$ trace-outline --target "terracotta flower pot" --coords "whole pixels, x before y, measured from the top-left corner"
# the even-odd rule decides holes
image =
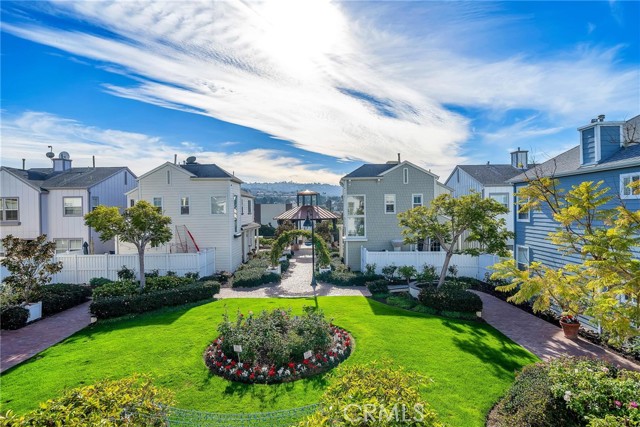
[[[563,330],[565,337],[569,339],[577,339],[580,326],[580,323],[566,323],[561,321],[560,324]]]

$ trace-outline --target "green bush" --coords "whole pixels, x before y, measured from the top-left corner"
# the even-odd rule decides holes
[[[131,281],[136,280],[136,273],[133,269],[129,269],[127,266],[123,265],[119,271],[118,270],[117,275],[120,280],[127,281]]]
[[[386,294],[389,292],[388,285],[388,281],[385,279],[379,279],[375,280],[366,282],[366,285],[369,291],[373,294]]]
[[[449,312],[459,312],[474,313],[482,310],[482,301],[478,295],[463,290],[447,288],[436,289],[431,287],[424,287],[419,294],[419,301],[424,305],[440,312],[446,311]]]
[[[266,267],[255,268],[238,270],[234,273],[232,284],[232,288],[245,287],[255,287],[270,283],[278,283],[280,280],[280,276],[276,274],[266,272]]]
[[[172,289],[180,287],[189,285],[194,283],[194,279],[185,277],[171,276],[150,276],[146,281],[144,292],[155,292],[153,291]]]
[[[113,283],[113,281],[103,277],[97,277],[99,278],[94,278],[90,279],[89,284],[90,286],[95,287],[101,286],[105,284],[112,283]]]
[[[104,380],[95,384],[65,391],[61,397],[41,404],[39,408],[23,416],[8,414],[7,419],[2,420],[2,425],[19,426],[37,426],[42,427],[53,426],[68,426],[72,427],[95,426],[112,427],[123,426],[158,427],[166,425],[166,411],[169,405],[173,404],[173,396],[170,391],[154,387],[149,377],[134,376],[117,380]]]
[[[26,325],[29,314],[28,310],[23,307],[14,305],[15,306],[7,306],[2,308],[0,315],[0,323],[2,329],[13,330],[21,328]]]
[[[123,316],[129,314],[141,313],[158,309],[164,307],[175,306],[189,303],[211,298],[220,291],[220,283],[210,281],[177,288],[147,293],[108,297],[104,297],[94,300],[90,307],[90,311],[97,317],[102,319]]]
[[[65,310],[85,302],[92,293],[90,288],[85,286],[72,284],[53,284],[44,286],[38,291],[39,297],[42,301],[42,306],[43,316],[48,316]]]
[[[366,365],[355,365],[339,368],[339,375],[327,388],[321,399],[322,408],[298,424],[299,427],[360,426],[375,426],[379,427],[396,426],[405,426],[438,427],[443,425],[437,419],[436,413],[422,397],[421,392],[429,381],[425,376],[398,368],[389,368],[393,363],[374,362]],[[364,422],[364,410],[371,410],[373,417]]]
[[[139,286],[135,283],[131,281],[126,280],[122,280],[102,285],[93,291],[93,296],[94,300],[102,299],[103,298],[115,297],[138,294],[139,290]]]
[[[332,271],[319,274],[316,276],[318,281],[332,284],[340,286],[364,286],[368,282],[375,281],[382,276],[369,276],[354,272],[333,270]]]
[[[409,310],[413,309],[414,307],[418,305],[418,301],[409,295],[405,293],[402,294],[392,295],[387,298],[387,304],[397,307]]]
[[[285,260],[280,262],[281,266],[281,272],[283,273],[287,271],[290,267],[290,263],[289,259],[287,259]]]

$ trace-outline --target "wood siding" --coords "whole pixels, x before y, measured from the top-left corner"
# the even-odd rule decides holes
[[[0,223],[0,236],[3,238],[8,235],[28,239],[32,239],[41,234],[41,227],[39,211],[40,207],[40,192],[6,171],[2,170],[0,173],[0,197],[18,198],[18,222],[4,222]]]

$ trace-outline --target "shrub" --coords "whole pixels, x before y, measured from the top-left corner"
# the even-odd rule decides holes
[[[177,276],[177,273],[174,271],[168,270],[165,275],[171,277]]]
[[[158,309],[164,307],[175,306],[212,298],[214,294],[218,293],[221,285],[217,282],[204,282],[183,287],[147,293],[108,297],[102,297],[94,300],[90,306],[90,310],[97,318],[109,318],[123,316],[128,314],[141,313]]]
[[[479,296],[467,291],[456,289],[443,289],[423,288],[419,295],[419,301],[424,305],[440,312],[446,311],[449,312],[465,312],[474,313],[482,310],[482,301]]]
[[[381,271],[383,276],[389,281],[393,281],[395,279],[395,275],[397,268],[398,267],[392,264],[393,265],[388,265],[384,267],[383,267]]]
[[[316,276],[318,281],[329,283],[340,286],[364,286],[368,282],[375,281],[382,276],[367,276],[360,273],[352,272],[344,270],[345,271],[332,270],[331,272],[321,273]]]
[[[290,267],[290,263],[289,259],[285,260],[280,262],[281,266],[281,272],[283,273],[287,271]]]
[[[194,281],[198,280],[199,276],[199,273],[197,272],[188,272],[183,276],[186,278],[192,279]]]
[[[373,264],[368,263],[365,267],[365,271],[364,274],[368,276],[372,276],[376,274],[375,271],[377,266],[374,262]]]
[[[189,285],[194,283],[193,279],[185,277],[171,276],[163,276],[157,277],[152,275],[146,282],[144,290],[145,293],[176,288]]]
[[[91,294],[91,289],[85,286],[72,284],[55,284],[42,287],[39,292],[42,303],[43,316],[48,316],[70,308],[85,302]]]
[[[166,426],[167,406],[173,404],[173,396],[171,392],[154,386],[149,378],[145,376],[134,376],[117,380],[104,380],[95,384],[65,391],[61,397],[40,404],[39,408],[23,416],[8,415],[5,425],[18,426],[94,426],[114,427],[128,425],[144,427]]]
[[[417,270],[412,266],[404,265],[406,266],[402,266],[397,269],[398,274],[403,278],[409,283],[412,277],[415,277],[417,274]]]
[[[89,284],[90,286],[95,287],[101,286],[105,284],[112,283],[114,282],[104,277],[97,277],[99,278],[94,278],[90,279]]]
[[[148,278],[155,278],[160,276],[159,271],[158,269],[154,269],[148,272],[145,272],[145,277]],[[146,287],[146,284],[145,285]]]
[[[139,288],[137,284],[131,281],[124,280],[114,282],[105,284],[93,290],[93,296],[94,300],[102,299],[103,298],[115,297],[138,294]]]
[[[266,268],[257,268],[237,270],[234,274],[232,284],[232,288],[243,287],[255,287],[270,283],[278,283],[280,280],[280,276],[273,273],[267,273]]]
[[[388,286],[388,281],[385,279],[377,279],[379,280],[374,280],[366,283],[366,285],[369,291],[373,294],[388,294],[389,291]]]
[[[133,281],[136,279],[136,274],[134,270],[133,269],[129,269],[127,266],[123,265],[119,271],[118,270],[117,275],[120,280],[124,280]]]
[[[368,425],[381,427],[392,426],[415,426],[430,427],[443,426],[437,420],[437,414],[422,397],[421,392],[429,381],[425,376],[398,368],[393,369],[388,367],[391,363],[374,362],[366,365],[354,365],[340,369],[340,375],[327,388],[321,399],[322,408],[298,424],[299,427],[360,426]],[[372,408],[373,420],[369,418],[367,422],[363,422],[365,416],[364,411]]]
[[[438,279],[438,275],[434,266],[428,264],[424,264],[421,272],[418,274],[417,279],[418,282],[429,284],[433,283],[434,281]]]
[[[20,306],[15,305],[13,306],[7,306],[2,308],[0,315],[0,321],[2,329],[13,330],[21,328],[26,325],[29,314],[28,310]]]

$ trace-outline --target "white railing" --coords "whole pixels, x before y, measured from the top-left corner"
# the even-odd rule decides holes
[[[124,266],[135,271],[139,271],[139,262],[137,254],[111,255],[113,254],[95,255],[71,254],[57,254],[52,261],[62,261],[63,269],[53,276],[52,283],[73,283],[77,284],[88,283],[92,278],[103,277],[113,280],[117,280],[117,272]],[[145,254],[145,270],[149,272],[157,269],[160,275],[166,275],[167,271],[172,271],[181,277],[190,272],[198,272],[200,277],[215,274],[215,249],[204,249],[198,253],[170,254]],[[8,275],[7,269],[3,268],[0,272],[2,280]]]
[[[369,251],[363,247],[361,249],[361,271],[365,271],[367,264],[376,264],[376,273],[380,274],[383,267],[390,265],[403,266],[407,265],[415,267],[420,272],[425,264],[427,264],[435,267],[438,273],[443,266],[445,257],[445,252],[394,251]],[[473,277],[482,280],[487,272],[489,272],[488,267],[500,261],[500,257],[493,255],[481,255],[477,257],[469,255],[453,255],[451,260],[449,266],[455,265],[458,270],[458,276]]]

